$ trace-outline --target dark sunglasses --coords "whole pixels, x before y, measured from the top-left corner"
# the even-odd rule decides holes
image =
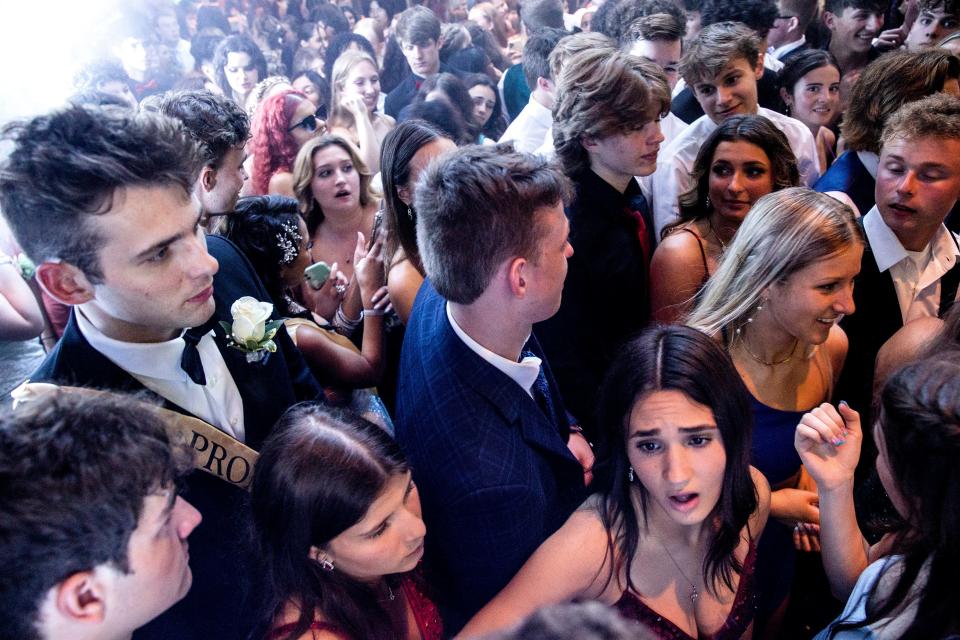
[[[305,117],[300,121],[288,128],[288,133],[299,127],[303,128],[308,131],[313,132],[317,130],[319,126],[318,121],[326,119],[327,113],[327,109],[325,105],[318,108],[315,114],[309,115]]]

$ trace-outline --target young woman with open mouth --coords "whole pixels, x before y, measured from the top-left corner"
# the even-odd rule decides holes
[[[624,617],[645,624],[656,637],[734,639],[748,633],[753,617],[755,544],[765,524],[769,509],[769,487],[761,474],[750,466],[750,410],[747,392],[728,356],[714,340],[691,328],[673,325],[649,329],[627,345],[613,363],[601,391],[598,416],[605,431],[605,450],[599,453],[592,487],[598,491],[535,553],[503,591],[471,620],[461,635],[470,637],[512,624],[545,604],[591,598],[615,606]]]

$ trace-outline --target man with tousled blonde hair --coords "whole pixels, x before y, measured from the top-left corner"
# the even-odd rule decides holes
[[[835,395],[843,398],[862,414],[870,411],[876,352],[903,324],[919,318],[943,316],[953,304],[960,286],[960,237],[946,229],[944,221],[960,196],[960,98],[939,94],[906,104],[889,119],[883,133],[875,191],[876,204],[862,219],[867,246],[854,296],[858,312],[841,323],[850,338],[849,353]]]

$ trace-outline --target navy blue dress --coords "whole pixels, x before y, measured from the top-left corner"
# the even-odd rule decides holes
[[[772,408],[758,401],[751,394],[750,398],[754,421],[751,461],[756,468],[762,472],[772,487],[779,485],[797,474],[802,463],[794,447],[795,428],[806,411],[789,411]],[[758,600],[758,618],[765,619],[775,610],[789,593],[794,573],[796,553],[793,543],[792,528],[771,517],[768,521],[758,543],[756,573]]]

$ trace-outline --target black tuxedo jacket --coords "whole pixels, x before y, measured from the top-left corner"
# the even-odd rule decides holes
[[[187,478],[184,495],[202,514],[203,520],[189,538],[193,586],[183,600],[137,632],[133,637],[163,640],[175,639],[244,638],[252,627],[256,603],[247,602],[251,569],[245,561],[247,523],[245,492],[202,471],[192,471]],[[282,413],[296,401],[316,399],[321,391],[300,354],[282,327],[276,335],[277,351],[262,363],[247,363],[244,352],[228,347],[218,320],[231,321],[230,306],[238,297],[249,295],[266,302],[270,298],[246,257],[229,240],[212,235],[208,240],[208,251],[219,261],[220,267],[214,279],[215,314],[200,330],[215,329],[217,344],[243,400],[246,445],[257,450]],[[151,395],[138,381],[93,348],[79,331],[76,318],[72,314],[60,341],[31,378],[33,382],[49,381],[60,384]],[[189,412],[160,397],[163,407],[183,413]]]
[[[849,342],[847,357],[835,391],[835,400],[845,400],[856,410],[861,413],[861,424],[868,426],[872,424],[871,405],[877,353],[886,341],[903,326],[902,315],[895,287],[889,271],[880,272],[873,252],[867,239],[860,270],[854,289],[855,314],[844,317],[841,323]],[[941,317],[953,304],[960,281],[960,261],[952,269],[942,276],[939,313]],[[864,428],[864,436],[868,446],[865,452],[870,453],[870,429]],[[862,455],[861,459],[867,459],[868,455]],[[858,222],[863,225],[861,217]]]

